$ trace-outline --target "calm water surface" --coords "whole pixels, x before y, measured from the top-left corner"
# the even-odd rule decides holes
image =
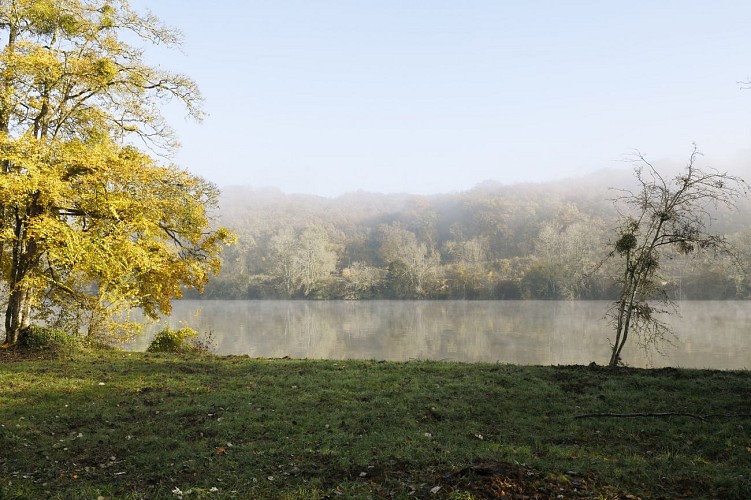
[[[147,328],[148,333],[131,347],[144,350],[154,332],[166,325],[175,328],[186,325],[201,331],[212,331],[218,354],[246,354],[252,357],[271,357],[399,360],[422,359],[543,365],[605,363],[609,360],[609,325],[603,317],[610,303],[596,301],[323,301],[176,301],[172,317]],[[751,302],[700,302],[680,303],[680,315],[668,318],[677,335],[673,345],[664,345],[661,353],[648,354],[634,345],[624,353],[624,359],[629,366],[734,369],[751,369],[751,342],[748,327],[751,316]]]

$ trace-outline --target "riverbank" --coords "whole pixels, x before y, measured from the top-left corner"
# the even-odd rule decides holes
[[[616,497],[620,496],[751,498],[751,371],[652,370],[623,369],[612,372],[600,367],[526,367],[509,365],[412,362],[323,361],[175,355],[117,352],[71,353],[50,358],[31,359],[6,352],[0,353],[0,498],[347,498],[390,497],[485,498],[516,495]]]

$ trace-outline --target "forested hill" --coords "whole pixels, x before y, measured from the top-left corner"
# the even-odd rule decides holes
[[[224,251],[224,268],[207,286],[204,298],[258,299],[267,298],[349,299],[403,298],[530,299],[580,299],[612,298],[614,277],[619,273],[616,260],[607,258],[617,213],[613,200],[620,194],[612,188],[627,189],[635,185],[630,169],[613,169],[563,181],[509,185],[487,182],[463,192],[428,196],[355,192],[335,198],[284,194],[277,190],[230,187],[223,189],[219,222],[237,232],[240,242]],[[743,273],[726,258],[702,254],[691,256],[670,255],[662,265],[664,282],[674,298],[691,299],[747,298],[751,288]],[[736,212],[717,212],[711,230],[727,234],[738,246],[743,262],[751,262],[751,205],[744,199]]]

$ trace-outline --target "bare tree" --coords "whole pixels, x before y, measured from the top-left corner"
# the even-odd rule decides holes
[[[644,346],[658,345],[671,330],[660,318],[661,313],[675,312],[675,306],[665,292],[664,283],[659,277],[660,259],[667,251],[676,251],[683,254],[706,252],[732,254],[732,249],[723,236],[710,233],[713,211],[722,207],[733,209],[738,198],[746,195],[748,186],[743,179],[711,169],[701,169],[696,164],[700,155],[695,145],[683,172],[672,178],[663,177],[641,153],[636,153],[634,173],[637,182],[634,190],[618,190],[622,193],[616,200],[620,213],[617,238],[611,255],[622,258],[620,282],[621,288],[620,295],[608,313],[615,330],[609,367],[616,367],[621,361],[621,353],[631,333],[636,332]]]

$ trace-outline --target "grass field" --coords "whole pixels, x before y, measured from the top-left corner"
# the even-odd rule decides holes
[[[6,350],[0,353],[0,498],[419,498],[574,497],[619,498],[634,497],[751,498],[751,373],[743,372],[620,369],[614,372],[598,367],[544,367],[426,362],[323,361],[135,353],[112,351],[62,354],[31,358]]]

